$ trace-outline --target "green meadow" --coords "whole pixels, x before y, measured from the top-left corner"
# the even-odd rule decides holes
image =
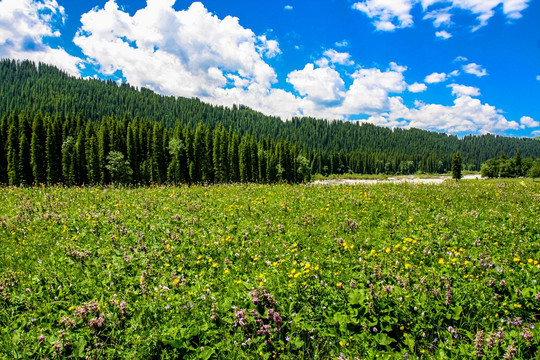
[[[277,185],[239,185],[127,188],[99,187],[0,187],[0,359],[49,359],[78,358],[95,359],[443,359],[530,359],[539,355],[540,329],[540,183],[519,180],[510,182],[490,181],[459,182],[447,181],[440,185],[387,184],[346,186]]]

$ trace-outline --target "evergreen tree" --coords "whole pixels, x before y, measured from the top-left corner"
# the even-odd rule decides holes
[[[102,184],[106,184],[110,182],[110,175],[106,167],[107,163],[107,156],[111,150],[110,137],[110,133],[108,127],[108,123],[106,119],[103,119],[100,126],[98,133],[98,146],[99,167],[101,171],[100,177],[100,181]],[[65,171],[64,174],[65,177]]]
[[[0,184],[6,184],[9,182],[8,175],[7,163],[8,155],[7,147],[8,141],[8,133],[9,129],[7,116],[4,114],[0,120]]]
[[[159,124],[155,124],[153,128],[152,137],[152,144],[151,167],[151,183],[158,184],[166,180],[166,171],[165,154],[163,146],[163,128]]]
[[[35,116],[32,126],[31,147],[31,162],[33,177],[36,183],[36,184],[45,183],[47,178],[46,165],[47,165],[46,156],[46,131],[43,118],[39,111]]]
[[[239,154],[239,147],[240,139],[238,135],[230,133],[229,136],[230,140],[228,146],[229,170],[229,181],[234,182],[240,182],[240,171],[239,167],[240,163]]]
[[[461,179],[462,177],[462,163],[461,154],[462,153],[458,152],[453,156],[452,161],[452,178],[456,180],[456,181]]]
[[[20,185],[21,181],[19,161],[19,139],[18,118],[12,117],[11,125],[8,131],[7,152],[7,161],[8,181],[9,185]]]
[[[203,168],[208,165],[205,164],[207,151],[206,148],[206,132],[204,124],[199,123],[195,131],[193,150],[193,168],[190,168],[190,175],[193,181],[199,183],[203,181]]]
[[[185,181],[185,174],[186,168],[182,165],[186,162],[182,160],[185,159],[185,154],[186,148],[181,139],[175,137],[170,140],[168,148],[169,152],[171,156],[171,161],[168,167],[167,176],[168,181],[172,183],[176,184],[180,182]]]
[[[27,185],[32,185],[34,181],[33,173],[31,163],[31,150],[30,141],[28,137],[29,132],[31,137],[31,132],[26,129],[28,127],[28,123],[25,116],[21,116],[19,140],[19,156],[18,154],[19,165],[18,163],[19,168],[21,183]]]
[[[118,151],[111,151],[107,157],[107,164],[106,166],[110,173],[113,183],[119,183],[126,184],[131,181],[132,170],[128,161],[124,159],[124,155]]]
[[[514,159],[514,163],[515,173],[518,177],[523,175],[522,164],[521,158],[519,150],[517,150]]]
[[[76,163],[75,156],[75,140],[72,136],[68,136],[64,141],[62,145],[62,169],[64,181],[68,185],[76,185],[75,164]]]
[[[47,124],[46,133],[47,131],[46,146],[47,170],[46,169],[47,177],[47,183],[51,185],[60,182],[61,172],[61,157],[58,156],[59,140],[60,135],[56,131],[55,124],[50,120],[46,122]]]

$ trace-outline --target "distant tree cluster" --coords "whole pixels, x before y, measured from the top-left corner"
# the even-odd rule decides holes
[[[222,181],[226,172],[228,181],[247,179],[274,179],[274,167],[270,166],[265,174],[253,176],[250,167],[274,160],[273,156],[278,156],[279,171],[276,176],[284,181],[297,181],[299,164],[305,179],[307,172],[326,175],[351,173],[380,174],[446,173],[451,170],[453,154],[460,151],[463,170],[480,170],[482,163],[502,152],[510,153],[519,148],[523,157],[540,157],[540,140],[489,135],[469,136],[460,139],[456,136],[416,129],[391,129],[367,123],[351,121],[331,121],[304,117],[283,121],[279,118],[265,115],[241,105],[230,108],[207,104],[197,99],[159,95],[145,88],[137,89],[125,83],[119,84],[111,80],[77,79],[54,67],[46,64],[5,59],[0,61],[0,117],[24,116],[29,118],[27,127],[32,127],[35,116],[39,113],[64,131],[64,121],[78,124],[80,118],[85,125],[90,122],[96,135],[95,143],[83,145],[99,148],[99,131],[104,122],[121,119],[126,143],[138,136],[127,131],[127,123],[140,122],[130,126],[140,132],[141,123],[148,123],[152,130],[146,137],[152,138],[154,125],[158,127],[167,141],[177,139],[156,149],[156,154],[163,154],[167,168],[163,170],[163,164],[157,167],[166,173],[155,172],[154,155],[149,158],[148,141],[143,146],[146,153],[137,153],[136,164],[126,151],[113,149],[108,151],[120,151],[132,170],[132,181],[144,182],[149,179],[140,174],[151,174],[149,182],[163,182],[168,176],[168,167],[172,161],[175,169],[172,176],[179,181]],[[200,145],[196,153],[189,141],[199,144],[210,144],[207,140],[203,141],[202,135],[195,141],[195,133],[200,123],[213,135],[225,131],[227,147],[237,141],[246,149],[253,140],[262,151],[255,162],[255,155],[246,156],[246,150],[239,161],[251,161],[242,171],[220,166],[213,168],[209,160],[199,160],[198,155],[205,154],[208,159],[209,150],[203,151]],[[82,151],[78,133],[68,130],[70,138],[57,138],[66,155]],[[287,167],[284,155],[271,154],[287,152],[282,147],[290,148],[291,158],[302,155],[308,162],[295,160],[295,169]],[[96,164],[109,182],[115,171],[106,169],[108,152]],[[72,183],[86,181],[85,176],[71,174],[63,180]],[[24,141],[31,143],[33,133],[29,130]],[[190,128],[192,139],[185,139],[185,128]],[[217,153],[222,159],[225,152],[224,145]],[[185,152],[190,156],[191,163],[184,163]],[[110,161],[119,166],[118,157],[113,156]],[[54,156],[61,161],[66,161],[60,152]],[[36,173],[42,173],[41,165],[36,164]],[[23,163],[29,154],[21,154]],[[175,134],[179,126],[183,135]],[[87,176],[93,180],[93,169]],[[47,131],[46,127],[35,131]],[[215,174],[208,175],[211,168]],[[23,141],[20,146],[27,147]]]
[[[540,159],[536,159],[533,157],[522,159],[519,151],[516,151],[515,157],[507,158],[504,152],[503,152],[498,156],[489,160],[482,164],[481,169],[481,173],[483,177],[494,178],[506,178],[526,176],[536,177],[540,177],[540,173],[538,173],[540,169]]]
[[[140,119],[127,119],[105,118],[99,122],[85,121],[80,117],[63,119],[58,117],[52,119],[38,111],[33,117],[24,112],[2,117],[0,121],[0,183],[12,185],[53,184],[61,183],[69,185],[123,183],[154,184],[175,183],[281,182],[296,183],[310,180],[311,172],[307,158],[294,146],[286,141],[257,140],[250,135],[241,136],[225,129],[221,124],[212,130],[201,122],[193,132],[190,126],[183,127],[178,123],[174,129],[164,128],[162,124]]]

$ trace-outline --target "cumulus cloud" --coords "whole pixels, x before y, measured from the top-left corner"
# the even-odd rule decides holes
[[[539,74],[536,78],[536,80],[540,81],[540,76]]]
[[[330,49],[325,51],[323,55],[329,59],[331,63],[345,65],[353,65],[354,63],[351,59],[351,57],[349,53],[343,52],[338,52],[334,49]]]
[[[435,27],[445,26],[450,27],[452,24],[452,16],[458,11],[464,11],[468,12],[476,18],[476,25],[471,29],[475,31],[486,25],[493,16],[500,5],[504,16],[509,19],[517,19],[521,17],[521,12],[528,7],[529,0],[362,0],[353,4],[352,8],[362,12],[372,19],[373,23],[378,30],[387,31],[392,31],[399,28],[409,27],[413,25],[413,19],[411,13],[412,8],[418,4],[422,6],[422,10],[425,12],[424,19],[428,20],[432,20]]]
[[[376,115],[366,120],[384,126],[412,128],[411,127],[454,133],[498,133],[510,130],[516,130],[521,127],[517,122],[507,120],[501,113],[501,111],[488,104],[483,104],[480,100],[472,98],[469,96],[460,96],[455,99],[453,105],[449,106],[437,104],[425,104],[420,102],[416,102],[415,107],[410,109],[403,105],[398,99],[394,98],[394,103],[392,111]]]
[[[538,121],[536,121],[532,118],[528,116],[522,116],[520,120],[521,127],[522,129],[527,128],[533,128],[540,127],[540,122]]]
[[[442,39],[446,40],[452,37],[452,35],[446,31],[444,30],[440,31],[437,31],[435,34],[437,37]]]
[[[469,96],[460,96],[454,100],[453,106],[447,106],[436,104],[421,104],[416,108],[409,111],[408,117],[410,127],[416,127],[425,129],[442,130],[453,133],[470,132],[478,132],[482,133],[493,132],[502,132],[511,129],[515,130],[519,128],[518,122],[513,121],[509,121],[494,107],[488,104],[482,104],[480,100],[472,98]]]
[[[475,63],[471,63],[463,66],[462,68],[464,72],[474,75],[478,77],[482,77],[488,75],[487,71],[482,66]]]
[[[352,8],[362,12],[372,19],[377,30],[386,31],[392,31],[398,28],[403,28],[413,26],[413,19],[410,13],[415,0],[364,0],[353,4]]]
[[[351,75],[353,82],[347,91],[342,105],[339,110],[342,114],[360,114],[358,113],[371,114],[390,110],[391,98],[388,93],[402,93],[407,87],[402,72],[406,68],[392,62],[391,68],[383,72],[379,69],[375,68],[358,70]]]
[[[454,60],[454,62],[461,62],[468,61],[468,58],[467,58],[463,56],[457,56]]]
[[[424,81],[429,84],[435,83],[439,83],[445,81],[447,78],[447,74],[445,73],[439,73],[435,72],[425,77]]]
[[[60,37],[60,31],[55,27],[63,25],[65,18],[65,9],[54,0],[33,1],[29,0],[2,0],[0,4],[0,58],[28,59],[37,62],[43,62],[55,65],[73,75],[81,75],[78,66],[82,66],[82,60],[69,54],[63,48],[53,48],[45,43],[48,38]]]
[[[311,100],[317,103],[326,104],[340,100],[343,96],[344,83],[337,71],[329,67],[314,68],[314,64],[307,64],[303,70],[296,70],[290,73],[287,78],[287,81],[293,85],[295,89],[301,96],[307,96]]]
[[[408,86],[408,91],[414,93],[419,93],[424,91],[427,90],[427,86],[423,83],[414,83],[409,85]]]
[[[293,10],[293,6],[289,5],[285,5],[284,8],[284,10]]]
[[[266,109],[271,115],[290,116],[283,105],[270,109],[262,104],[262,99],[273,105],[285,97],[290,101],[296,101],[294,96],[272,88],[277,79],[275,71],[265,60],[281,53],[278,42],[263,35],[257,36],[252,31],[241,26],[238,18],[230,16],[221,19],[211,13],[199,2],[195,2],[186,10],[176,11],[173,7],[175,0],[148,0],[146,7],[131,15],[121,9],[114,0],[109,0],[102,9],[96,8],[81,16],[82,25],[74,41],[91,60],[101,73],[110,74],[120,71],[127,81],[136,86],[143,86],[165,94],[190,97],[198,97],[213,103],[230,105],[238,100],[261,111]]]
[[[343,41],[336,42],[335,45],[337,47],[348,47],[350,45],[348,40],[341,40]]]
[[[450,84],[448,85],[452,90],[452,95],[461,96],[480,96],[480,91],[478,88],[464,85],[454,84]]]

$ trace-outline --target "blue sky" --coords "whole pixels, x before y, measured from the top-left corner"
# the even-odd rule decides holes
[[[490,133],[514,136],[540,136],[540,5],[538,0],[300,0],[255,1],[233,0],[226,1],[142,0],[132,1],[0,0],[0,57],[37,60],[54,64],[77,76],[111,78],[168,95],[194,97],[219,105],[245,104],[264,113],[288,119],[295,116],[370,122],[387,127],[414,127],[460,135]]]

